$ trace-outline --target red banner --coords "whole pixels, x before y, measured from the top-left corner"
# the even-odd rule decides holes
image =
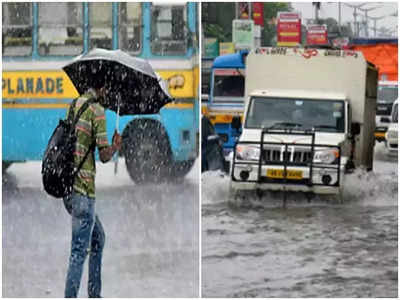
[[[278,12],[277,31],[277,46],[296,46],[301,44],[301,17],[300,13],[294,12]]]
[[[307,28],[307,45],[326,45],[329,43],[328,38],[327,26],[325,25],[308,25]]]
[[[264,8],[264,3],[262,2],[253,2],[253,16],[254,24],[259,26],[264,27],[264,12],[263,14]]]

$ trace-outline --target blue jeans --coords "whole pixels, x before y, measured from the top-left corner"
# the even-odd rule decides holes
[[[72,216],[72,232],[71,251],[65,289],[65,297],[70,298],[77,297],[80,285],[85,260],[88,253],[89,253],[88,297],[99,298],[101,291],[101,276],[102,256],[105,240],[105,234],[101,223],[94,211],[95,199],[74,192],[70,197],[64,198],[64,204],[67,210]]]

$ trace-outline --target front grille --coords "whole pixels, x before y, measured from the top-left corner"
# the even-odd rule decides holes
[[[312,157],[310,149],[307,149],[289,146],[286,152],[285,147],[279,148],[271,148],[263,149],[262,156],[263,162],[264,164],[275,163],[284,163],[282,162],[291,163],[311,163]]]
[[[379,116],[389,116],[391,113],[392,105],[391,103],[389,104],[377,104],[376,111],[376,115]]]

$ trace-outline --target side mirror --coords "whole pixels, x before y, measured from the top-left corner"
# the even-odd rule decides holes
[[[351,135],[356,136],[354,135],[359,135],[361,130],[360,125],[361,124],[357,122],[353,122],[352,124],[351,122]]]
[[[233,116],[231,123],[231,127],[237,130],[239,130],[241,126],[241,121],[240,116]]]
[[[384,123],[390,123],[390,118],[388,117],[381,117],[381,122]]]
[[[219,136],[218,134],[214,134],[216,135],[211,135],[207,137],[207,141],[211,142],[218,141],[220,137]]]

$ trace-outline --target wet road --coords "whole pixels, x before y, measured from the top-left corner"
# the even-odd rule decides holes
[[[106,235],[106,243],[103,256],[103,297],[195,297],[199,294],[198,281],[198,204],[198,165],[193,169],[180,184],[163,184],[156,186],[134,186],[128,177],[124,164],[120,163],[120,172],[114,177],[113,164],[98,165],[96,211],[102,221]],[[63,297],[65,279],[70,248],[71,228],[71,217],[66,213],[61,200],[48,197],[41,188],[40,163],[36,162],[12,165],[3,176],[3,209],[2,213],[3,225],[3,287],[3,297]],[[80,293],[80,297],[87,297],[87,261],[86,263]]]
[[[398,245],[398,211],[397,158],[386,157],[381,144],[376,147],[374,171],[369,173],[358,171],[346,180],[344,198],[346,203],[342,205],[330,203],[324,199],[314,198],[310,204],[302,194],[291,194],[288,199],[288,209],[282,209],[282,194],[266,194],[261,201],[254,195],[249,194],[247,203],[229,203],[228,198],[228,178],[216,172],[205,173],[202,177],[202,297],[397,297],[398,293]]]

